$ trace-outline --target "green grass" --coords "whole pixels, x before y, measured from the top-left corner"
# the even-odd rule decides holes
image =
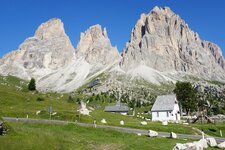
[[[91,117],[85,116],[81,116],[80,119],[81,122],[93,123],[93,120],[96,119],[97,123],[100,124],[102,118],[106,119],[107,123],[107,125],[117,126],[121,126],[119,122],[122,120],[125,122],[125,127],[137,128],[140,129],[153,130],[167,132],[183,133],[188,134],[198,134],[190,127],[192,126],[186,126],[179,124],[172,123],[167,126],[163,126],[161,123],[157,122],[147,121],[148,123],[149,124],[145,126],[141,125],[141,121],[143,121],[143,119],[141,119],[131,116],[125,116],[115,113],[107,113],[103,111],[103,110],[104,107],[94,111],[91,113]]]
[[[168,132],[172,131],[178,133],[193,133],[195,132],[188,127],[184,127],[180,125],[172,124],[166,127],[161,125],[160,123],[155,123],[149,122],[149,126],[141,126],[140,123],[142,120],[135,117],[129,117],[114,113],[107,113],[103,111],[106,104],[100,101],[89,103],[88,107],[92,106],[94,107],[96,103],[102,107],[91,112],[91,116],[83,116],[79,117],[77,110],[79,105],[75,103],[67,103],[68,95],[66,94],[63,95],[55,93],[49,93],[45,94],[34,92],[30,92],[26,90],[26,83],[22,86],[23,90],[16,90],[15,86],[20,86],[20,80],[14,77],[9,77],[6,81],[0,80],[2,82],[6,82],[11,86],[0,85],[0,96],[1,94],[0,101],[0,116],[19,117],[25,118],[28,114],[29,118],[36,118],[49,119],[49,113],[48,109],[51,104],[53,108],[53,112],[57,112],[56,116],[52,116],[52,119],[73,121],[77,120],[81,122],[92,123],[95,118],[99,124],[101,119],[105,118],[109,125],[120,126],[119,121],[124,120],[126,128],[127,127],[139,128],[146,129],[150,129],[160,131],[168,131]],[[150,110],[150,106],[145,108],[137,109],[137,111]],[[37,101],[38,97],[44,98],[44,101]],[[38,115],[36,115],[36,112],[41,109],[41,113]]]
[[[167,126],[162,126],[161,123],[148,121],[148,126],[143,126],[139,123],[144,120],[131,116],[124,116],[119,114],[113,113],[108,113],[103,111],[106,104],[101,101],[95,101],[88,104],[88,107],[94,107],[97,103],[102,107],[97,109],[90,113],[91,116],[79,116],[77,110],[79,105],[75,103],[68,103],[67,100],[69,96],[68,94],[46,93],[46,94],[35,92],[29,92],[27,89],[27,82],[11,76],[7,77],[0,77],[0,117],[4,116],[11,117],[18,117],[25,118],[28,114],[29,118],[36,118],[49,119],[49,111],[48,109],[51,104],[53,108],[53,112],[57,112],[56,116],[52,116],[52,119],[59,120],[73,121],[77,120],[81,122],[92,123],[95,118],[100,125],[100,121],[104,118],[107,122],[107,125],[120,126],[119,122],[123,119],[125,123],[125,127],[137,128],[149,130],[150,129],[158,131],[170,132],[192,134],[199,134],[191,128],[193,126],[200,129],[200,131],[203,127],[207,135],[219,136],[219,129],[221,129],[225,136],[224,124],[208,125],[207,124],[201,125],[191,125],[187,126],[178,124],[171,124],[171,123]],[[150,110],[150,106],[136,109],[136,112],[142,112],[145,110]],[[38,97],[44,98],[44,101],[37,101]],[[41,109],[41,113],[36,116],[36,112]],[[76,95],[82,99],[82,95]],[[17,88],[21,86],[21,89]],[[208,130],[212,128],[214,130]]]
[[[64,149],[68,150],[73,149],[90,149],[99,150],[103,149],[110,150],[119,149],[123,150],[134,149],[134,150],[139,149],[146,150],[144,149],[161,150],[171,150],[176,143],[184,143],[188,140],[184,140],[161,138],[150,138],[144,135],[140,136],[140,137],[135,134],[123,133],[106,129],[99,129],[84,127],[80,127],[72,124],[66,125],[57,125],[35,124],[14,123],[10,123],[11,128],[7,134],[7,135],[0,137],[0,149],[3,150],[8,149],[6,150],[23,149],[23,150],[30,149],[34,150],[45,149],[60,149],[60,150]]]
[[[225,137],[225,123],[218,123],[214,125],[212,124],[202,124],[204,125],[200,124],[195,124],[191,125],[201,130],[203,129],[204,132],[209,135],[214,136],[220,137],[220,130],[222,131],[224,139]]]

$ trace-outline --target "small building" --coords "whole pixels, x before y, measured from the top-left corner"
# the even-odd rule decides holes
[[[157,96],[156,100],[151,110],[152,116],[152,121],[175,121],[180,120],[180,112],[178,102],[175,94],[171,95],[165,95]]]
[[[100,84],[101,83],[99,79],[97,79],[93,81],[88,84],[87,88],[93,88],[95,86]]]
[[[106,106],[104,110],[106,112],[112,112],[119,113],[123,115],[127,115],[128,111],[129,111],[129,107],[126,105],[128,104],[117,102],[116,105],[114,105]]]

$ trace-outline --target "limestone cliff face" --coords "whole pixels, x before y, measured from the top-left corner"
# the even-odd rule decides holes
[[[69,39],[64,30],[63,24],[60,19],[51,19],[45,23],[41,24],[36,31],[34,36],[27,39],[19,46],[18,50],[8,54],[1,59],[0,66],[0,72],[5,75],[9,74],[21,77],[22,78],[28,78],[32,76],[36,71],[37,77],[38,77],[50,72],[37,71],[41,69],[52,70],[52,71],[67,66],[75,57],[75,51]]]
[[[103,32],[100,25],[96,25],[91,27],[85,32],[81,33],[81,37],[78,45],[75,51],[69,39],[64,30],[63,24],[60,19],[52,19],[40,25],[36,31],[34,36],[26,39],[19,47],[18,49],[4,56],[0,61],[0,75],[13,75],[19,77],[23,79],[29,79],[33,76],[37,81],[37,86],[39,90],[50,91],[62,91],[60,92],[72,91],[80,86],[85,83],[89,76],[94,75],[112,65],[116,61],[120,61],[121,58],[116,47],[112,47],[111,43],[107,35],[106,28]]]
[[[95,64],[108,65],[112,64],[115,61],[121,58],[116,47],[112,47],[112,46],[107,34],[106,28],[105,27],[103,31],[100,25],[95,25],[93,26],[92,26],[86,31],[80,35],[80,40],[76,49],[77,58],[84,57],[87,62],[91,64]]]
[[[132,31],[130,41],[127,43],[122,55],[123,57],[121,62],[121,66],[124,70],[128,70],[136,67],[140,65],[145,65],[162,72],[170,72],[179,71],[211,79],[225,79],[225,62],[220,48],[216,45],[210,42],[204,41],[200,39],[197,33],[193,32],[183,20],[177,15],[168,8],[162,8],[156,7],[148,14],[142,14],[140,18],[135,26]]]

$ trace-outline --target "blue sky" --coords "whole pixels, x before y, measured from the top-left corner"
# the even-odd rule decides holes
[[[100,24],[107,29],[109,37],[113,45],[116,45],[121,52],[128,40],[129,40],[131,31],[139,18],[141,13],[148,13],[155,6],[162,6],[160,7],[168,6],[176,13],[180,15],[186,22],[192,30],[199,33],[201,39],[208,40],[213,42],[219,45],[225,54],[225,0],[0,0],[0,57],[9,52],[18,48],[21,43],[28,37],[32,36],[39,25],[44,22],[52,18],[60,18],[64,22],[65,30],[75,48],[79,40],[80,34],[92,25],[96,24]]]

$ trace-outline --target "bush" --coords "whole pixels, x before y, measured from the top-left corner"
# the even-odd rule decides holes
[[[39,97],[35,100],[38,101],[44,101],[44,98]]]
[[[36,89],[36,82],[34,78],[32,78],[29,83],[28,85],[28,89],[31,91],[37,90]]]
[[[68,103],[74,103],[74,98],[73,100],[72,96],[69,96],[67,100]]]

